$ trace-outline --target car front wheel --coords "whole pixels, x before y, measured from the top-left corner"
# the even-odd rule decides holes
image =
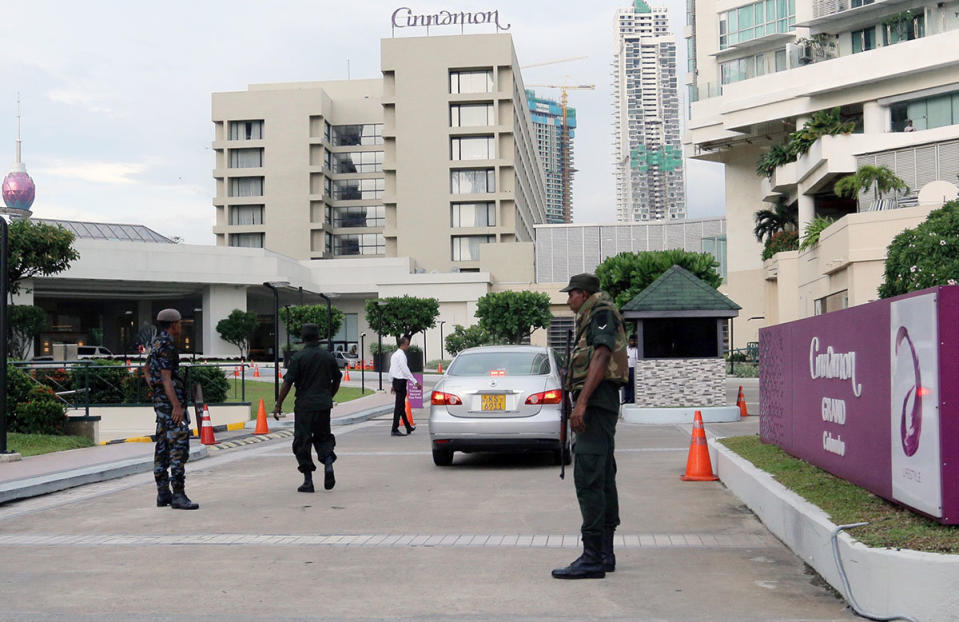
[[[432,452],[433,460],[435,465],[443,467],[452,465],[453,459],[453,451],[445,449],[433,449]]]

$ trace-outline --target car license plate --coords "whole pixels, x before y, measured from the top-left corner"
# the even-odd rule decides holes
[[[501,411],[505,410],[505,394],[485,394],[481,396],[481,411]]]

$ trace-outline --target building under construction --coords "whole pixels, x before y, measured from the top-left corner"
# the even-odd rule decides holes
[[[572,222],[572,201],[571,188],[566,188],[564,181],[564,169],[568,168],[568,173],[571,179],[573,171],[573,141],[576,125],[576,108],[566,107],[566,133],[564,137],[563,113],[560,103],[554,100],[537,97],[533,89],[526,92],[535,134],[535,140],[540,161],[544,169],[546,186],[546,220],[548,224],[559,224]],[[564,142],[568,142],[568,147],[564,149]]]

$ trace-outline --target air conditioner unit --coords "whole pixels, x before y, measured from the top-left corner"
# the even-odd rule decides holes
[[[803,65],[813,63],[813,52],[812,45],[808,43],[799,46],[799,63]]]

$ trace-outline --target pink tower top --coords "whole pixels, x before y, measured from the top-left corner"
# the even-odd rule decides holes
[[[16,145],[16,160],[11,171],[4,179],[2,183],[2,198],[8,210],[16,210],[24,212],[29,216],[29,211],[35,199],[35,183],[29,175],[21,159],[20,114],[20,103],[18,97],[18,131]]]

